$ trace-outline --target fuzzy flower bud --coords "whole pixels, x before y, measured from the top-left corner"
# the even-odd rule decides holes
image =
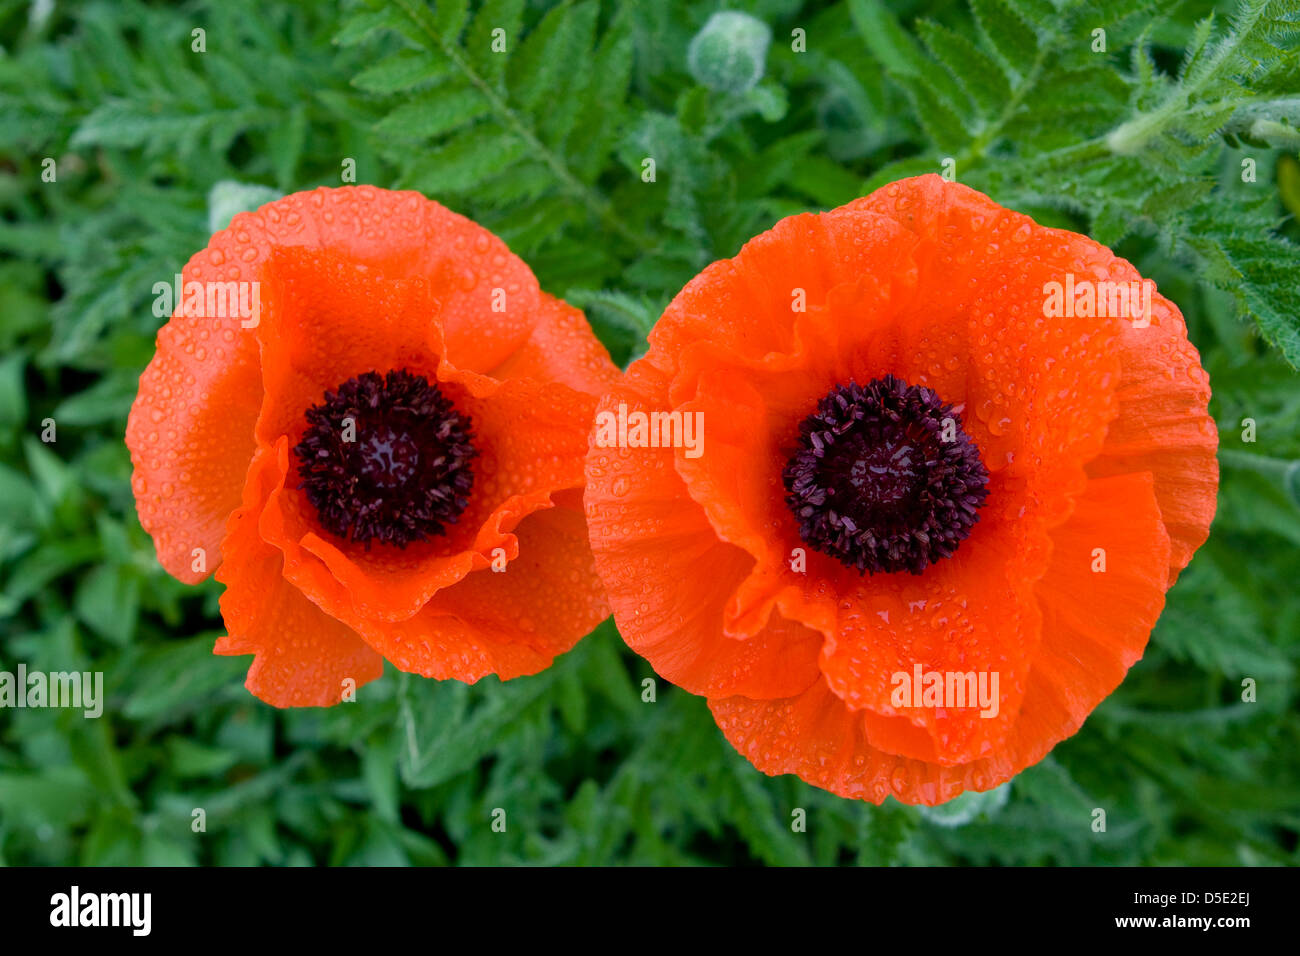
[[[688,51],[688,68],[696,81],[712,90],[736,94],[745,93],[754,87],[764,74],[766,54],[771,40],[771,31],[765,23],[746,13],[734,11],[715,12],[691,42]]]

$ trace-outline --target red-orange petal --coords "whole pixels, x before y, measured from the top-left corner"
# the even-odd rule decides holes
[[[557,495],[562,505],[528,515],[515,529],[518,557],[506,564],[504,572],[489,568],[472,572],[456,584],[438,592],[417,614],[400,622],[382,622],[356,616],[348,619],[371,645],[398,668],[428,677],[472,682],[493,673],[504,679],[536,673],[550,665],[555,656],[568,650],[610,613],[592,562],[586,525],[575,494]]]
[[[1156,495],[1171,542],[1169,587],[1207,537],[1217,506],[1218,476],[1218,430],[1208,411],[1209,379],[1189,338],[1182,315],[1174,304],[1154,293],[1150,327],[1126,326],[1118,342],[1122,370],[1117,394],[1120,409],[1099,455],[1088,466],[1088,474],[1095,477],[1146,472],[1153,474]]]
[[[539,298],[537,315],[529,338],[503,362],[487,370],[486,374],[498,380],[527,379],[562,384],[572,389],[597,397],[618,381],[620,374],[602,343],[592,332],[583,313],[578,309],[542,291]]]
[[[986,757],[952,767],[886,752],[870,743],[867,724],[821,681],[802,694],[788,699],[762,701],[736,696],[708,702],[721,730],[740,753],[766,774],[795,773],[806,781],[840,795],[880,803],[890,795],[906,803],[939,804],[967,790],[990,790],[1042,758],[1055,744],[1075,733],[1088,714],[1112,691],[1141,653],[1163,605],[1169,548],[1149,476],[1131,475],[1090,482],[1070,519],[1056,530],[1053,561],[1039,588],[1043,616],[1042,644],[1033,666],[1019,717],[1005,745]],[[1097,546],[1107,549],[1107,571],[1093,572]],[[1111,519],[1116,508],[1123,508],[1128,521],[1118,524]]]
[[[1090,477],[1149,472],[1155,476],[1156,492],[1172,543],[1170,585],[1206,538],[1215,511],[1218,485],[1217,430],[1208,412],[1209,382],[1177,306],[1153,290],[1150,316],[1119,322],[1115,350],[1122,370],[1114,391],[1119,409],[1104,442],[1086,469]],[[930,235],[941,251],[936,257],[937,271],[921,278],[924,288],[962,294],[942,264],[971,256],[971,223],[978,218],[993,256],[1026,257],[1028,263],[1053,260],[1061,274],[1072,272],[1080,279],[1149,285],[1132,265],[1084,235],[1036,226],[1027,217],[1002,209],[982,194],[932,175],[902,180],[851,203]],[[1023,290],[1042,301],[1042,291],[1027,287]],[[1100,323],[1098,318],[1078,318],[1076,322]],[[996,277],[988,277],[989,285],[1002,288]]]
[[[785,696],[800,691],[816,679],[821,635],[795,622],[774,616],[765,627],[742,639],[725,636],[720,624],[729,597],[754,564],[743,550],[718,539],[702,509],[689,499],[673,464],[672,448],[593,447],[589,454],[584,501],[596,562],[623,638],[664,677],[694,693],[715,694],[744,693],[759,697]],[[665,386],[662,376],[649,363],[637,362],[601,402],[597,413],[616,414],[621,403],[632,413],[656,407],[646,396]]]
[[[271,452],[259,454],[241,507],[231,515],[223,544],[227,560],[216,575],[227,586],[220,605],[229,634],[219,639],[214,652],[224,655],[255,654],[245,686],[260,699],[275,706],[327,706],[340,702],[347,692],[381,676],[384,661],[357,633],[312,603],[282,575],[283,556],[263,540],[257,528],[260,505],[275,478],[274,471],[264,465]]]

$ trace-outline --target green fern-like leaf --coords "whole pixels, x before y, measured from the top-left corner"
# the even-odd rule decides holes
[[[415,0],[400,0],[390,7],[376,2],[374,9],[358,15],[363,25],[346,27],[339,40],[373,42],[379,33],[396,33],[408,43],[356,77],[353,84],[368,93],[389,97],[387,111],[374,127],[389,158],[400,168],[400,185],[418,189],[480,217],[522,252],[535,253],[579,225],[602,230],[633,246],[641,241],[613,212],[595,182],[605,170],[621,129],[618,105],[629,78],[629,20],[617,15],[598,38],[596,28],[601,6],[595,0],[558,4],[528,29],[521,0],[490,0],[472,11],[467,3],[444,2],[431,9]]]

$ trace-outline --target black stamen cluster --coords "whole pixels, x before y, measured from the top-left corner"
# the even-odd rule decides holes
[[[976,445],[962,429],[959,416],[930,390],[887,375],[860,386],[854,382],[834,387],[799,428],[799,447],[782,472],[787,502],[798,522],[800,537],[813,548],[865,573],[908,571],[918,575],[930,564],[954,553],[978,520],[978,511],[988,494],[988,475]]]
[[[462,416],[434,383],[407,370],[392,370],[384,376],[372,371],[351,378],[306,411],[307,428],[295,449],[302,489],[317,511],[321,526],[335,535],[370,546],[373,541],[402,547],[440,534],[464,512],[474,480],[470,462],[476,456],[469,417]]]

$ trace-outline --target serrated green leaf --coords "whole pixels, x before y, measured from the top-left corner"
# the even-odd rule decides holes
[[[486,115],[490,109],[488,101],[475,89],[463,87],[459,88],[443,88],[421,95],[398,107],[379,122],[375,129],[376,135],[404,140],[423,140],[453,132]]]
[[[451,73],[451,64],[444,59],[433,59],[425,51],[403,50],[389,56],[358,74],[352,80],[352,85],[366,92],[381,94],[395,94],[440,81]]]

